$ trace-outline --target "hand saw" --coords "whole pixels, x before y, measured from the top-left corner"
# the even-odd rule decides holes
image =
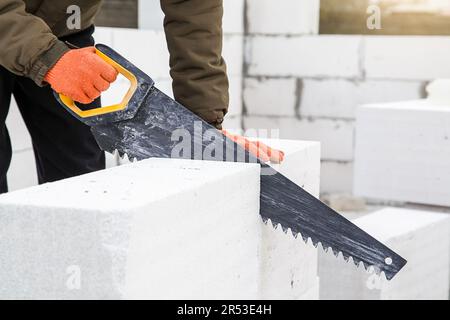
[[[301,236],[306,243],[309,237],[316,247],[320,244],[327,252],[330,248],[337,257],[340,251],[346,261],[352,259],[357,267],[362,263],[366,269],[373,266],[377,273],[383,272],[388,280],[392,279],[406,263],[406,260],[343,217],[268,165],[260,161],[189,110],[163,93],[154,86],[154,82],[150,77],[109,47],[100,44],[96,46],[97,54],[131,82],[131,87],[121,103],[114,105],[85,111],[80,109],[75,102],[66,96],[55,94],[60,104],[81,121],[90,126],[91,130],[101,149],[110,153],[117,151],[122,155],[126,155],[131,159],[140,160],[153,157],[166,158],[184,158],[206,160],[261,163],[261,181],[260,214],[266,223],[270,222],[275,226],[281,225],[285,232],[291,231],[294,236]],[[186,140],[184,147],[180,148],[180,140]]]

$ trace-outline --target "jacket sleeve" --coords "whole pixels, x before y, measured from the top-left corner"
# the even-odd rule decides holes
[[[47,72],[56,62],[69,48],[55,36],[45,22],[39,18],[26,12],[24,0],[2,0],[0,3],[0,64],[12,73],[22,76],[26,76],[34,80],[38,85],[42,85],[43,79]]]
[[[171,76],[173,80],[173,88],[175,99],[205,120],[220,129],[225,115],[227,111],[229,99],[228,94],[228,80],[226,70],[226,65],[222,56],[222,30],[223,0],[161,0],[161,6],[165,14],[164,26],[170,55]]]

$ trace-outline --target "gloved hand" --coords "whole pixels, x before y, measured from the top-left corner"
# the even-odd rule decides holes
[[[244,137],[239,135],[235,135],[230,133],[225,130],[221,130],[223,134],[233,141],[264,162],[281,163],[284,159],[284,152],[272,148],[261,142],[257,141],[251,141]]]
[[[89,47],[85,48],[71,50],[64,54],[48,72],[43,80],[50,84],[53,90],[66,96],[77,102],[85,104],[91,103],[100,96],[101,92],[105,91],[109,88],[110,84],[116,80],[118,73],[113,67],[108,64],[97,55],[94,47]]]

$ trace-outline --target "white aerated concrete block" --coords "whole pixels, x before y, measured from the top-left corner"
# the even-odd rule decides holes
[[[243,50],[244,42],[242,35],[224,35],[223,44],[223,56],[227,65],[227,73],[229,77],[242,77],[244,49]]]
[[[362,39],[360,36],[324,36],[319,36],[279,37],[261,36],[253,36],[248,39],[247,55],[249,72],[249,76],[283,76],[312,77],[328,77],[351,78],[360,77],[362,72],[360,68],[359,61]]]
[[[317,250],[311,243],[305,244],[300,235],[296,240],[291,233],[287,234],[279,227],[275,230],[270,222],[263,226],[261,256],[261,290],[263,299],[318,299],[317,259]],[[269,146],[285,152],[285,161],[280,165],[271,165],[281,173],[313,195],[317,197],[319,192],[320,168],[320,144],[316,142],[269,139],[257,139]]]
[[[13,191],[37,185],[38,181],[34,153],[32,149],[24,149],[26,150],[17,151],[13,152],[13,154],[7,176],[8,183],[8,187],[9,191]]]
[[[317,277],[315,284],[305,293],[300,296],[299,300],[319,300],[320,296],[320,279],[321,278]]]
[[[169,69],[169,53],[167,47],[165,35],[163,31],[142,30],[121,28],[113,28],[113,39],[114,49],[140,69],[149,75],[153,79],[170,79]]]
[[[279,137],[283,139],[306,140],[321,142],[322,159],[326,160],[349,161],[353,160],[353,121],[348,121],[321,119],[300,119],[289,117],[272,118],[266,117],[249,116],[244,118],[244,129],[269,129],[279,130]]]
[[[341,194],[352,193],[353,187],[353,162],[324,161],[322,161],[321,168],[321,189],[320,187],[321,194],[331,194],[336,193]]]
[[[229,130],[230,132],[234,132],[238,133],[242,132],[242,117],[240,116],[229,116],[227,115],[224,120],[223,124],[222,125],[223,129]]]
[[[401,36],[368,36],[364,38],[365,43],[364,66],[367,78],[397,79],[420,80],[430,80],[438,78],[450,78],[450,37],[446,36],[436,36],[432,37],[424,36],[413,36],[409,37]]]
[[[114,47],[113,38],[114,38],[113,33],[114,28],[106,27],[96,27],[93,36],[97,44],[104,44],[111,47]]]
[[[244,12],[245,0],[224,0],[223,3],[224,9],[223,22],[223,32],[226,34],[244,34]]]
[[[435,205],[450,206],[450,106],[435,105],[426,100],[386,104],[368,105],[358,108],[356,126],[355,165],[354,190],[357,195],[378,199],[428,204]]]
[[[450,105],[450,79],[437,79],[429,84],[426,88],[427,96],[427,101],[428,99],[431,103],[440,104],[445,104]]]
[[[356,269],[351,261],[348,265],[343,259],[337,260],[329,255],[319,253],[320,299],[373,299],[387,300],[400,299],[404,300],[419,299],[438,299],[447,300],[449,292],[450,248],[450,216],[446,214],[438,214],[432,212],[393,208],[387,208],[352,221],[357,225],[370,234],[396,251],[408,261],[405,267],[390,281],[364,271],[364,268]]]
[[[118,28],[102,28],[100,32],[105,33],[109,31],[112,32],[112,42],[115,50],[125,57],[135,65],[154,79],[170,79],[169,56],[165,35],[163,31],[145,30]],[[242,76],[243,60],[243,35],[228,34],[224,36],[223,47],[223,55],[227,63],[227,72],[229,76]]]
[[[296,116],[296,106],[298,102],[299,87],[298,86],[298,80],[294,78],[284,79],[268,79],[246,78],[244,86],[244,101],[248,115],[263,115],[268,116],[272,115],[279,116]]]
[[[356,107],[362,104],[403,101],[423,98],[424,85],[422,82],[404,81],[364,81],[364,82],[334,79],[322,80],[308,79],[304,79],[301,83],[300,115],[308,117],[349,118],[354,118]]]
[[[160,159],[153,159],[7,194],[0,197],[0,227],[2,231],[0,245],[0,298],[60,299],[105,299],[109,298],[206,299],[252,299],[258,298],[259,266],[258,256],[261,227],[259,212],[259,179],[260,169],[258,165],[215,162]]]
[[[21,115],[16,103],[14,99],[12,98],[7,118],[6,123],[10,137],[13,151],[20,151],[30,149],[32,148],[32,141]]]
[[[262,237],[261,260],[261,299],[281,299],[298,300],[312,289],[316,287],[317,279],[318,249],[314,247],[312,243],[305,244],[301,236],[294,238],[293,233],[286,234],[279,226],[276,230],[271,223],[263,226]],[[317,295],[314,299],[318,299]]]
[[[273,34],[317,34],[319,29],[320,0],[280,0],[276,1],[272,0],[247,0],[248,10],[247,14],[250,33]]]
[[[157,30],[163,30],[164,13],[163,12],[160,5],[160,1],[150,0],[138,0],[138,25],[140,29]]]
[[[19,111],[16,102],[12,99],[6,123],[10,136],[13,152],[11,162],[7,177],[8,181],[8,186],[10,191],[16,190],[32,186],[37,184],[37,174],[34,155],[32,148],[32,144],[30,136]]]
[[[227,117],[236,117],[241,116],[243,112],[242,89],[242,85],[243,81],[242,77],[236,77],[229,77],[229,105],[228,112],[226,116]]]

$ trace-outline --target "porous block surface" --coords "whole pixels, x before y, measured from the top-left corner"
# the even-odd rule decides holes
[[[274,226],[270,222],[262,227],[261,260],[261,297],[265,299],[318,299],[319,290],[317,273],[318,251],[311,243],[305,244],[301,236],[295,238],[290,232],[286,234],[280,226]],[[285,153],[285,160],[280,164],[273,164],[272,166],[292,181],[313,195],[318,197],[320,184],[320,143],[312,141],[301,141],[277,139],[257,139],[269,146],[281,150]]]
[[[161,159],[152,159],[7,194],[0,197],[0,298],[51,299],[170,298],[258,298],[258,261],[257,255],[262,224],[259,214],[259,165],[215,162]]]

